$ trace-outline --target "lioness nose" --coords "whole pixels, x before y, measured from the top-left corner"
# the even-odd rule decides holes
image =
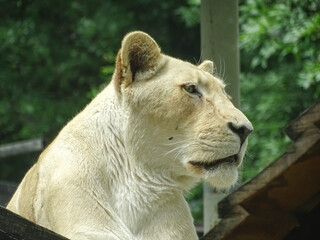
[[[235,124],[231,122],[228,122],[228,127],[235,133],[240,137],[241,144],[243,144],[243,143],[251,132],[254,130],[252,129],[250,129],[244,125],[238,126]]]

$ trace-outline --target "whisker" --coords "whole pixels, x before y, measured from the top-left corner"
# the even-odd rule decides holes
[[[163,154],[166,155],[167,155],[180,149],[184,147],[184,145],[180,146],[177,146],[179,147],[174,148],[171,150]]]
[[[197,64],[198,66],[203,60],[203,49],[201,49],[200,56],[199,60]]]
[[[247,158],[251,160],[254,160],[255,158],[254,154],[251,154],[251,153],[247,151],[244,157],[245,158]]]
[[[222,57],[223,63],[223,69],[222,78],[220,79],[224,80],[225,79],[226,67],[225,59],[223,58]]]
[[[221,57],[219,54],[219,69],[218,78],[221,78],[221,66],[222,64]]]
[[[175,156],[174,159],[175,161],[177,158],[183,151],[184,150],[192,144],[192,142],[187,144],[186,144],[182,146]]]
[[[173,159],[174,162],[181,154],[182,154],[185,149],[193,144],[195,144],[195,141],[192,141],[189,143],[181,146],[180,149],[176,154]],[[175,149],[177,150],[180,148]]]
[[[161,144],[164,146],[175,146],[173,145],[189,142],[186,140],[183,140],[179,141],[175,141]]]
[[[198,62],[194,56],[193,59],[195,63],[195,65],[198,65]]]
[[[200,56],[198,64],[202,63],[203,59],[204,61],[203,56],[203,49],[201,49]]]

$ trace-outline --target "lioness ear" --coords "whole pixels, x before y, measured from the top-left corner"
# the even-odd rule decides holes
[[[137,73],[142,73],[151,70],[157,66],[159,59],[161,55],[159,46],[157,44],[148,34],[138,31],[127,34],[123,39],[121,48],[118,54],[116,66],[116,72],[115,76],[122,79],[117,79],[118,85],[125,81],[127,85],[134,81]]]
[[[212,61],[206,60],[205,61],[201,63],[198,67],[202,70],[207,72],[213,75],[216,69],[214,63]]]

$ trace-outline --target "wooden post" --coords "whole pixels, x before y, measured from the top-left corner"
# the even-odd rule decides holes
[[[234,105],[239,108],[240,106],[239,60],[238,37],[238,1],[232,0],[201,0],[201,54],[202,60],[208,59],[214,61],[217,71],[216,75],[224,79],[228,86],[226,90],[231,97]],[[204,186],[204,233],[208,232],[213,227],[217,224],[218,220],[217,209],[217,204],[226,194],[219,193],[207,186]]]
[[[16,142],[7,144],[0,145],[0,158],[3,158],[31,152],[34,152],[43,150],[45,145],[44,140],[41,138],[35,138],[37,139],[32,139],[21,141]]]

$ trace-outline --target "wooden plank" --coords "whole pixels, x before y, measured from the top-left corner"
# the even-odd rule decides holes
[[[211,239],[217,240],[221,240],[225,239],[226,233],[232,232],[234,230],[243,222],[245,221],[245,219],[250,215],[240,206],[238,205],[233,208],[233,215],[221,220],[218,224],[199,240],[213,240]]]
[[[67,238],[61,236],[51,231],[25,219],[18,215],[0,206],[0,239],[3,240],[39,240],[43,239],[48,240],[67,240]]]
[[[299,225],[288,234],[283,240],[319,240],[320,238],[320,230],[319,226],[320,220],[320,204],[318,204],[312,211],[308,212],[304,212],[303,214],[299,214]]]
[[[286,236],[288,232],[298,225],[298,221],[296,217],[289,213],[278,211],[269,211],[268,214],[259,215],[259,213],[249,213],[243,208],[238,205],[234,207],[233,212],[236,214],[232,217],[229,217],[221,220],[220,223],[201,239],[202,240],[258,240],[256,239],[263,240],[281,240]]]
[[[300,114],[298,118],[297,118],[288,125],[285,129],[286,134],[293,140],[297,140],[303,131],[304,131],[309,127],[313,125],[316,125],[319,129],[320,127],[320,101],[318,101],[318,102]]]
[[[16,155],[32,152],[40,151],[44,149],[45,143],[43,139],[44,138],[35,138],[37,139],[33,139],[15,142],[14,143],[4,144],[0,146],[0,158],[3,158]]]
[[[287,213],[279,211],[272,211],[274,212],[269,212],[268,216],[264,215],[261,216],[250,213],[238,226],[231,231],[227,231],[224,237],[220,240],[271,240],[282,240],[294,227],[298,225],[298,221],[294,215]]]
[[[0,181],[0,205],[5,206],[9,202],[15,191],[17,187],[17,185],[13,183],[8,182]]]
[[[268,185],[240,204],[248,211],[260,211],[267,212],[276,209],[286,212],[294,212],[320,191],[320,140],[310,150],[295,163],[289,167],[278,177],[270,181]]]

